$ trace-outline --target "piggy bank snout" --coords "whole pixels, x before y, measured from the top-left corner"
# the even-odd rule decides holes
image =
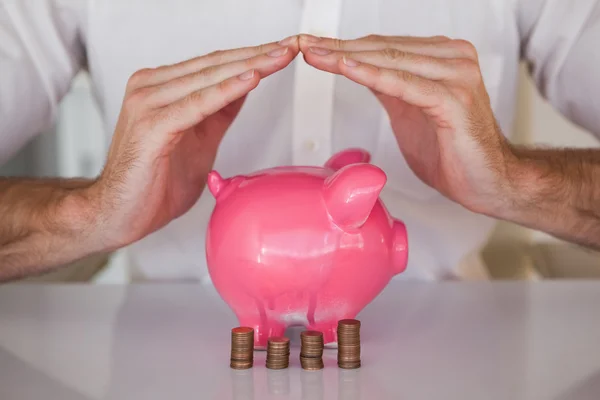
[[[406,227],[402,221],[394,220],[393,227],[392,257],[391,264],[392,262],[392,269],[394,274],[400,274],[406,270],[408,259],[408,243]]]

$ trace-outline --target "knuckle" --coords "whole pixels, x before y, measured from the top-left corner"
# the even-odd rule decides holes
[[[477,57],[477,51],[475,46],[469,41],[462,39],[455,39],[457,40],[453,40],[454,45],[466,56],[470,58],[476,59]]]
[[[199,105],[205,101],[204,91],[203,90],[200,90],[193,92],[184,98],[182,105],[182,108],[186,109],[191,107],[195,107]]]
[[[448,36],[442,35],[435,35],[437,36],[433,36],[434,41],[435,40],[442,41],[447,41],[451,40]]]
[[[222,56],[224,52],[223,50],[214,50],[206,55],[207,58],[213,58],[217,60],[219,60]]]
[[[204,79],[208,78],[216,72],[217,67],[215,66],[209,66],[204,68],[195,73],[198,78]]]
[[[207,116],[205,112],[205,102],[210,101],[210,99],[206,97],[204,91],[197,91],[188,96],[187,101],[185,108],[189,108],[194,110],[199,120],[204,120]]]
[[[265,44],[261,44],[255,47],[255,53],[258,54],[263,54],[267,52],[268,50],[267,46]]]
[[[370,34],[366,36],[365,39],[373,40],[377,40],[381,39],[381,35],[375,34]]]
[[[460,71],[460,77],[464,79],[470,83],[477,84],[483,80],[482,73],[479,64],[475,61],[471,59],[458,59],[453,62],[453,67],[458,71]]]
[[[398,70],[400,71],[396,71],[396,73],[399,79],[403,81],[408,83],[414,81],[415,77],[414,75],[407,71],[403,70]]]
[[[240,90],[237,90],[236,80],[232,80],[228,79],[223,81],[218,84],[218,90],[221,95],[217,101],[219,104],[219,109],[223,108],[227,105],[234,101],[237,96],[237,92]]]
[[[211,52],[204,56],[197,58],[199,59],[203,59],[211,63],[216,64],[221,64],[223,60],[225,55],[225,51],[221,50],[216,50]]]
[[[252,57],[244,60],[242,62],[243,65],[246,70],[254,68],[257,64],[258,60],[256,57]]]
[[[383,50],[382,49],[382,53],[384,57],[384,58],[390,61],[398,61],[403,59],[406,58],[406,53],[402,51],[392,48],[387,48]]]
[[[467,58],[459,58],[453,60],[454,66],[455,67],[466,72],[472,72],[475,70],[479,70],[479,66],[477,62],[471,59]]]
[[[126,109],[137,109],[145,103],[147,99],[151,92],[151,89],[147,88],[140,88],[134,90],[127,96],[125,100],[124,105]]]
[[[343,48],[344,46],[344,41],[340,39],[332,39],[332,44],[333,48],[339,50]]]
[[[230,90],[232,87],[231,83],[229,80],[225,80],[220,82],[217,84],[217,90],[220,95],[221,98],[227,100]]]
[[[463,67],[464,72],[470,81],[477,83],[483,80],[481,69],[477,63],[470,61],[472,62],[466,62]]]
[[[153,70],[149,68],[145,68],[137,71],[132,74],[129,79],[127,85],[128,88],[136,88],[142,86],[149,78],[153,74]]]

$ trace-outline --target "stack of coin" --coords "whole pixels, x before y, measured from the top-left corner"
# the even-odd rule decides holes
[[[321,332],[313,331],[303,331],[301,334],[301,345],[300,360],[302,368],[306,370],[318,370],[323,368],[324,366],[322,358],[324,344],[323,339],[323,335]]]
[[[234,369],[247,369],[253,367],[254,334],[254,330],[249,327],[238,327],[232,329],[231,336],[231,348],[230,367]]]
[[[290,342],[288,338],[284,337],[271,337],[268,341],[266,361],[266,367],[270,369],[283,369],[289,367]]]
[[[360,321],[353,319],[345,319],[338,322],[337,334],[338,338],[338,367],[346,369],[353,369],[361,367],[360,350]]]

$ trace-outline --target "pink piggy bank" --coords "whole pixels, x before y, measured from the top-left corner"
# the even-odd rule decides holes
[[[300,325],[323,332],[325,344],[334,348],[337,343],[337,323],[340,319],[353,318],[383,290],[393,276],[405,270],[408,256],[406,228],[401,221],[393,219],[378,196],[386,182],[386,175],[381,169],[369,163],[369,153],[358,149],[349,149],[333,156],[324,167],[278,167],[224,180],[215,170],[208,175],[207,186],[217,201],[208,226],[206,249],[208,269],[216,290],[235,313],[241,325],[255,328],[255,349],[265,349],[268,337],[283,335],[288,326]]]

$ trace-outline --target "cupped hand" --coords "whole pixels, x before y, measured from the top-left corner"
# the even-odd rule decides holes
[[[412,170],[421,180],[451,199],[476,212],[491,214],[491,208],[500,207],[507,201],[506,190],[510,183],[510,170],[515,158],[510,145],[500,131],[491,108],[489,97],[484,84],[476,50],[472,44],[463,40],[452,40],[446,37],[387,37],[374,35],[354,40],[342,40],[301,35],[300,48],[307,63],[321,70],[342,75],[373,90],[388,114],[399,147]]]
[[[172,65],[138,71],[129,78],[123,104],[104,169],[99,178],[91,188],[89,198],[95,201],[95,208],[100,215],[106,237],[101,238],[116,248],[132,242],[158,229],[187,211],[198,199],[204,189],[206,177],[215,160],[219,143],[241,108],[246,95],[258,85],[260,80],[287,66],[298,53],[298,41],[293,38],[285,42],[264,44],[260,46],[217,52]]]

